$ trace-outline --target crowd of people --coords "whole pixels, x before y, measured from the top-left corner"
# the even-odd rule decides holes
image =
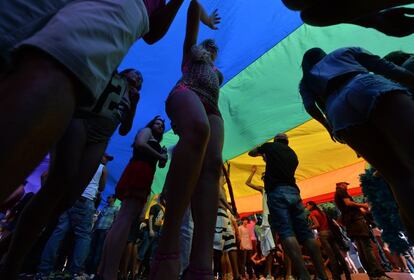
[[[255,167],[245,184],[263,194],[263,215],[257,223],[238,217],[225,196],[222,152],[224,139],[224,123],[218,104],[223,75],[215,65],[220,49],[213,39],[198,39],[200,23],[215,31],[221,20],[216,9],[209,15],[197,0],[191,0],[188,7],[181,67],[182,75],[166,99],[166,112],[179,139],[170,156],[161,144],[166,122],[158,115],[138,132],[132,145],[132,157],[117,184],[115,195],[107,198],[107,205],[93,221],[107,174],[106,164],[114,158],[104,153],[115,130],[123,136],[131,131],[144,77],[137,69],[116,70],[133,43],[142,37],[149,44],[154,44],[166,34],[184,0],[165,0],[42,1],[1,1],[0,6],[0,129],[8,134],[0,139],[0,175],[2,182],[0,202],[5,212],[1,228],[0,279],[12,280],[27,276],[36,279],[99,279],[108,280],[136,278],[146,274],[149,280],[226,278],[243,279],[282,277],[309,280],[313,274],[317,279],[340,278],[342,273],[349,280],[356,267],[345,251],[357,250],[363,269],[372,280],[389,279],[385,272],[397,268],[406,272],[412,268],[412,256],[402,257],[406,252],[388,252],[378,230],[371,229],[373,222],[367,222],[369,204],[354,201],[347,191],[347,182],[339,182],[336,187],[335,203],[341,214],[340,221],[330,217],[312,201],[305,206],[311,212],[308,219],[295,178],[295,172],[299,162],[286,134],[278,133],[273,140],[249,151],[251,157],[262,156],[266,163],[262,186],[252,184]],[[388,184],[398,206],[400,220],[404,228],[401,233],[411,243],[414,237],[414,207],[411,200],[414,195],[414,150],[411,142],[414,125],[412,90],[414,86],[413,55],[396,51],[382,58],[356,46],[337,49],[329,54],[317,46],[305,52],[302,62],[303,76],[298,86],[306,112],[325,127],[333,140],[346,144],[371,164]],[[298,10],[306,23],[320,26],[349,23],[377,30],[391,36],[402,37],[414,33],[412,9],[400,6],[413,2],[409,0],[389,1],[342,1],[283,0],[288,9]],[[50,167],[42,177],[42,187],[36,194],[23,192],[25,179],[47,153],[51,155]],[[156,167],[164,168],[169,159],[170,163],[163,190],[158,202],[149,209],[149,219],[145,222],[145,214]],[[122,202],[118,210],[114,205],[115,197]]]
[[[414,272],[414,250],[410,249],[403,254],[393,252],[381,238],[381,231],[369,215],[369,204],[357,202],[347,192],[348,182],[338,182],[336,186],[335,199],[335,211],[329,210],[326,204],[319,205],[312,201],[308,201],[296,209],[296,223],[303,218],[312,234],[309,239],[314,239],[320,249],[322,269],[327,278],[337,280],[343,275],[347,280],[352,279],[352,274],[365,272],[373,279],[390,279],[384,272]],[[100,266],[104,265],[103,261],[106,239],[109,232],[117,229],[115,220],[122,215],[119,205],[115,205],[116,195],[108,196],[102,208],[90,198],[102,191],[105,184],[105,173],[102,164],[80,199],[43,232],[42,244],[29,254],[36,260],[24,264],[20,279],[96,279]],[[290,256],[295,256],[292,247],[284,245],[288,238],[269,223],[269,210],[266,206],[263,212],[241,217],[234,213],[232,203],[228,201],[225,188],[226,180],[221,175],[217,216],[215,228],[212,265],[215,279],[229,280],[234,279],[300,279],[300,268]],[[151,264],[156,255],[164,222],[166,207],[165,192],[161,194],[148,203],[138,215],[132,218],[125,242],[120,243],[110,252],[121,251],[117,265],[113,265],[118,279],[127,280],[149,279]],[[5,204],[8,209],[2,220],[0,244],[7,243],[7,234],[13,234],[15,222],[25,204],[35,194],[20,192],[17,198],[13,196],[14,202]],[[300,246],[298,254],[305,270],[312,274],[318,274],[318,266],[312,259],[312,252],[305,246]],[[265,201],[266,193],[263,186],[252,184],[252,178],[256,173],[257,167],[252,165],[252,173],[246,181],[246,185],[263,193]],[[193,238],[193,225],[184,220],[179,231],[189,233],[187,240]],[[181,258],[190,254],[190,246],[181,246],[180,252]],[[114,159],[107,154],[103,162]],[[306,230],[300,227],[299,232]]]

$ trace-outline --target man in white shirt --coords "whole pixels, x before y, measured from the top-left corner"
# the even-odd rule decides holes
[[[40,264],[38,268],[40,274],[47,275],[51,273],[54,269],[55,262],[60,243],[65,237],[69,230],[73,230],[74,236],[74,245],[71,263],[69,264],[68,271],[75,277],[81,273],[86,259],[88,255],[90,247],[91,236],[93,220],[93,216],[95,212],[94,201],[97,193],[103,191],[106,183],[107,171],[105,165],[101,163],[93,178],[81,196],[72,207],[63,213],[60,217],[57,226],[46,244],[42,253]],[[106,154],[101,161],[105,163],[114,158]]]

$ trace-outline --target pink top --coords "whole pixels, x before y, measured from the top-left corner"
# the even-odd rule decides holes
[[[256,241],[257,239],[255,233],[255,228],[256,222],[254,221],[250,221],[247,225],[248,229],[249,227],[250,233],[250,237],[252,241]]]
[[[145,5],[147,10],[148,16],[150,16],[156,11],[162,7],[166,5],[165,0],[143,0],[143,1]]]
[[[237,229],[239,229],[240,243],[240,249],[243,250],[253,250],[253,248],[251,236],[251,232],[249,228],[242,225]]]

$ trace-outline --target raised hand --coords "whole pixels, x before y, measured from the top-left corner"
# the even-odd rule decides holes
[[[219,29],[215,26],[218,25],[221,21],[221,17],[219,17],[218,10],[219,9],[215,9],[208,17],[205,23],[208,27],[214,30],[218,30]]]
[[[257,171],[257,166],[255,165],[254,164],[251,168],[251,172],[254,173]]]

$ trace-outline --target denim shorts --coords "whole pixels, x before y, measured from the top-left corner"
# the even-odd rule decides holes
[[[333,128],[334,133],[352,126],[363,124],[367,122],[373,109],[374,109],[378,99],[385,94],[398,92],[410,95],[408,89],[398,84],[379,75],[364,73],[356,76],[343,87],[329,95],[326,104],[326,114]]]
[[[303,242],[306,240],[315,238],[308,225],[303,203],[302,202],[299,191],[296,187],[285,185],[287,186],[277,186],[272,190],[267,192],[267,199],[270,215],[270,225],[278,234],[282,240],[291,237],[296,237],[299,242]]]

